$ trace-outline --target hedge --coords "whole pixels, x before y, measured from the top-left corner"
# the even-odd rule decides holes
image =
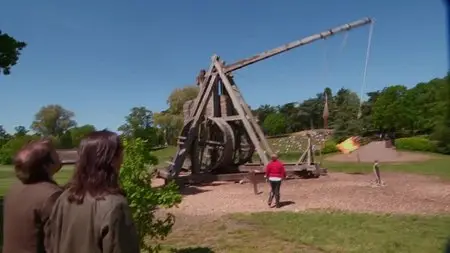
[[[339,152],[338,148],[336,147],[338,143],[333,140],[327,140],[322,150],[322,154],[327,154]]]
[[[396,149],[401,150],[411,151],[432,152],[437,152],[437,149],[436,142],[432,141],[425,137],[421,137],[417,136],[415,137],[399,138],[395,140],[395,143]]]

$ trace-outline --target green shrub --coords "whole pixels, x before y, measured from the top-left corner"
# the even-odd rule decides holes
[[[2,164],[6,165],[11,164],[16,153],[27,143],[33,140],[40,138],[35,136],[26,135],[24,136],[17,137],[11,139],[2,146],[0,150],[0,164]]]
[[[327,154],[339,152],[338,148],[336,147],[337,143],[336,141],[332,140],[327,140],[322,150],[322,154]]]
[[[145,141],[138,139],[131,140],[123,139],[125,150],[125,156],[123,165],[121,169],[120,175],[122,186],[125,191],[133,216],[141,242],[141,246],[142,252],[158,252],[160,248],[159,245],[149,245],[147,239],[163,240],[170,232],[174,223],[174,216],[171,214],[166,214],[166,217],[159,218],[154,215],[158,207],[164,207],[169,208],[178,204],[181,202],[181,196],[179,193],[178,188],[173,182],[162,188],[151,188],[151,181],[152,176],[149,172],[148,168],[149,158],[149,153]]]
[[[436,143],[432,141],[427,138],[421,137],[410,137],[406,138],[400,138],[395,140],[395,145],[398,150],[418,151],[425,152],[436,152]]]
[[[443,125],[439,125],[435,130],[431,137],[432,139],[436,141],[436,151],[439,153],[446,154],[450,155],[450,127]]]

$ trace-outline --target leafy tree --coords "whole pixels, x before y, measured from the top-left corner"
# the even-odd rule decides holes
[[[317,115],[322,114],[317,111],[319,101],[315,98],[311,98],[306,100],[301,103],[298,109],[297,115],[299,119],[302,123],[302,127],[304,130],[309,129],[314,129],[316,124],[314,124],[319,122],[319,117]]]
[[[162,134],[164,142],[170,145],[176,145],[178,136],[183,126],[183,116],[181,115],[176,115],[166,112],[160,112],[162,113],[157,113],[154,115],[154,119],[155,123],[158,127],[160,130],[160,134]]]
[[[182,198],[178,191],[177,186],[173,183],[161,188],[151,188],[151,182],[152,175],[148,171],[147,156],[148,152],[145,141],[138,138],[136,139],[124,139],[125,155],[124,162],[120,172],[120,177],[123,188],[125,191],[141,241],[141,248],[146,252],[156,252],[160,249],[159,245],[149,245],[148,238],[160,240],[165,238],[171,231],[174,221],[174,216],[169,213],[165,217],[159,218],[154,215],[158,207],[163,207],[170,208],[180,203]]]
[[[88,124],[77,127],[74,127],[69,130],[71,141],[72,146],[75,147],[79,146],[81,140],[88,134],[92,132],[96,131],[96,130],[95,126]]]
[[[50,136],[59,137],[61,136],[72,127],[76,126],[76,121],[72,119],[74,118],[75,114],[59,105],[49,105],[43,107],[36,113],[35,118],[31,126],[34,131],[45,136]]]
[[[358,115],[360,103],[360,100],[357,94],[347,89],[341,88],[336,94],[335,101],[337,110],[334,114],[333,129],[334,127],[334,136],[338,142],[350,136],[356,135],[360,135],[362,130],[362,120],[358,119]]]
[[[404,100],[407,92],[407,87],[400,85],[396,85],[385,88],[378,97],[373,107],[372,116],[374,125],[380,128],[385,129],[401,129],[405,124],[410,123],[411,119],[411,111],[406,109],[406,105],[411,103]]]
[[[56,148],[61,149],[71,149],[75,147],[75,146],[72,141],[72,138],[70,130],[66,131],[61,135],[57,137],[50,136],[50,139],[51,137]]]
[[[255,110],[254,109],[253,113],[258,119],[260,124],[262,124],[267,116],[272,113],[278,112],[277,111],[277,110],[274,106],[268,105],[267,104],[261,106]]]
[[[273,113],[268,115],[265,119],[263,123],[263,127],[267,134],[270,135],[278,135],[284,133],[286,128],[286,118],[283,114],[279,113]]]
[[[169,110],[168,108],[169,113],[177,115],[181,115],[183,111],[183,106],[186,101],[194,99],[197,97],[199,90],[200,89],[196,86],[187,86],[182,88],[178,88],[172,91],[172,92],[169,96],[167,102],[169,106]]]
[[[448,73],[446,77],[441,81],[444,85],[441,90],[441,98],[443,113],[444,117],[442,118],[441,122],[437,123],[436,128],[431,138],[437,141],[437,151],[446,154],[450,154],[450,73]]]
[[[126,118],[126,123],[119,127],[118,130],[123,132],[123,135],[132,138],[140,138],[146,141],[149,147],[157,146],[161,144],[156,142],[158,140],[157,135],[157,130],[154,126],[153,119],[153,113],[145,107],[132,107],[130,114]]]
[[[24,135],[26,136],[22,136],[16,137],[11,139],[1,147],[0,152],[0,164],[11,164],[14,156],[19,151],[22,146],[29,142],[33,140],[39,139],[40,138],[36,136]]]
[[[13,129],[15,129],[15,132],[14,137],[21,137],[27,135],[29,131],[25,128],[27,127],[21,126],[17,126]]]
[[[285,130],[286,133],[291,133],[300,130],[301,126],[301,122],[298,120],[299,116],[299,108],[296,103],[291,102],[283,105],[278,108],[278,112],[284,115],[286,119],[286,123]]]
[[[11,137],[6,131],[2,125],[0,125],[0,150],[2,146],[8,142],[11,138]]]
[[[9,75],[12,67],[16,65],[19,59],[21,52],[27,45],[25,42],[16,40],[16,39],[6,33],[3,33],[0,29],[0,74]]]

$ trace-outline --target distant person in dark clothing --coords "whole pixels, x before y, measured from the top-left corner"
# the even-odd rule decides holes
[[[45,226],[48,222],[54,204],[62,192],[62,189],[52,179],[53,175],[61,169],[61,163],[53,145],[50,140],[41,140],[28,143],[18,152],[14,160],[14,168],[18,181],[12,185],[4,197],[3,230],[4,241],[3,242],[3,253],[44,253],[48,252],[45,242],[46,233]]]
[[[270,161],[266,168],[265,174],[266,180],[267,178],[269,182],[271,187],[271,191],[269,195],[268,204],[270,207],[272,204],[273,199],[275,196],[276,208],[280,208],[280,191],[281,183],[286,177],[286,172],[284,166],[282,162],[278,160],[278,156],[274,154],[271,157],[271,163]]]

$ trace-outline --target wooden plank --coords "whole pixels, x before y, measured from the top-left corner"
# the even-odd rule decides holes
[[[338,33],[347,31],[373,22],[371,18],[364,18],[359,20],[333,28],[317,34],[312,35],[307,37],[278,47],[261,53],[226,66],[224,68],[224,72],[227,73],[240,69],[252,64],[288,51],[295,48],[312,43],[312,42],[329,37]]]
[[[198,109],[199,104],[202,99],[206,94],[207,87],[206,87],[210,80],[214,68],[214,64],[212,62],[208,70],[205,75],[205,77],[202,83],[200,84],[199,85],[199,95],[195,98],[194,103],[192,106],[191,113],[190,117],[194,117]],[[214,56],[212,57],[216,57],[218,56]]]
[[[253,114],[244,99],[242,94],[239,89],[237,85],[236,86],[235,83],[233,88],[240,94],[240,102],[245,112],[248,116],[247,118],[248,118],[256,133],[260,140],[263,145],[265,152],[266,150],[266,155],[269,154],[273,154],[273,152],[260,126],[256,121],[253,115]],[[264,164],[267,165],[267,163]],[[234,79],[233,82],[234,84]]]
[[[237,121],[241,120],[241,117],[238,115],[234,115],[232,116],[221,117],[226,121]]]
[[[251,125],[245,114],[244,109],[243,109],[239,100],[236,96],[233,89],[231,84],[224,72],[221,65],[216,58],[214,61],[215,68],[219,75],[223,84],[228,92],[230,98],[244,125],[248,133],[250,138],[253,143],[258,154],[261,160],[264,164],[268,164],[268,159],[264,152],[264,151],[261,147],[260,142]]]

